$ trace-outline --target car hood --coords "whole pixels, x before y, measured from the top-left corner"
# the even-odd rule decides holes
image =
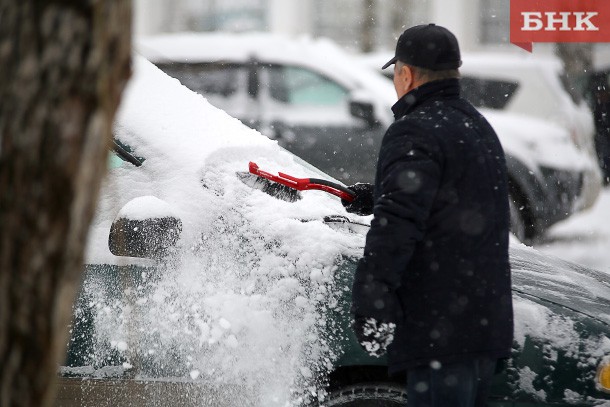
[[[517,243],[511,245],[510,259],[514,291],[566,307],[594,318],[610,326],[610,282],[607,274],[551,256],[543,254],[530,247]]]

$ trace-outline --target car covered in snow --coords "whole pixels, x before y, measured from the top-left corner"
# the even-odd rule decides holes
[[[359,65],[359,60],[329,41],[306,38],[295,39],[269,34],[180,33],[141,38],[137,43],[138,52],[192,90],[204,95],[211,103],[278,142],[282,146],[334,177],[348,184],[373,181],[378,150],[385,130],[392,120],[391,108],[396,99],[393,85],[371,70]],[[522,241],[540,235],[553,224],[592,204],[600,190],[600,178],[595,164],[586,153],[575,147],[566,129],[524,114],[523,110],[507,111],[493,110],[478,104],[498,134],[507,154],[512,201],[512,231]]]
[[[356,263],[361,254],[370,219],[346,213],[339,199],[322,191],[289,192],[247,171],[252,160],[271,174],[281,172],[299,177],[335,180],[218,109],[143,59],[138,58],[115,124],[115,141],[96,216],[91,226],[83,284],[76,302],[67,359],[60,371],[59,406],[93,405],[270,406],[396,406],[405,404],[404,377],[388,377],[384,359],[368,356],[357,343],[349,327],[350,288]],[[513,355],[496,374],[490,402],[494,406],[568,405],[587,406],[610,401],[610,286],[604,274],[546,256],[514,241],[510,248],[514,287],[515,329]]]

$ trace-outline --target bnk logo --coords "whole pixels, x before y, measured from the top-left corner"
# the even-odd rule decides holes
[[[510,42],[532,52],[532,42],[610,42],[610,0],[510,0]]]
[[[523,20],[524,23],[521,29],[524,31],[538,31],[542,30],[547,31],[568,31],[572,30],[579,31],[597,31],[600,29],[590,19],[600,14],[597,12],[545,12],[543,17],[543,12],[522,12]]]

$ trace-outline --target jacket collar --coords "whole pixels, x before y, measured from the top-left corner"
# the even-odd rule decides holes
[[[395,120],[397,120],[411,112],[416,107],[431,99],[448,98],[458,98],[460,93],[459,79],[445,79],[436,81],[428,82],[410,91],[400,99],[391,107],[394,114]]]

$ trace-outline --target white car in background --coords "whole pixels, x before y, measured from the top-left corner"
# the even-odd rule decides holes
[[[485,97],[479,99],[478,108],[494,108],[485,103],[495,96],[496,100],[504,100],[502,110],[535,117],[554,123],[567,130],[576,146],[588,155],[588,172],[584,180],[582,197],[580,204],[583,209],[592,206],[600,192],[602,184],[601,170],[597,164],[597,157],[594,140],[595,130],[592,113],[581,95],[569,81],[559,58],[550,56],[545,57],[516,54],[480,54],[465,54],[462,68],[464,96],[477,104],[476,96],[485,93]],[[502,86],[511,88],[511,91],[503,91]]]
[[[460,68],[462,85],[462,95],[478,108],[512,113],[535,118],[557,125],[566,131],[577,148],[585,153],[579,166],[585,167],[582,180],[582,190],[577,205],[577,210],[589,208],[594,204],[601,190],[601,172],[597,164],[594,139],[594,125],[592,113],[580,94],[575,88],[576,84],[569,83],[560,59],[552,56],[536,56],[499,52],[497,53],[471,53],[462,55],[463,64]],[[388,78],[392,78],[392,69],[381,70],[381,66],[394,54],[386,52],[380,52],[359,57],[364,64],[381,72]],[[524,129],[524,135],[532,135],[531,131]]]
[[[187,87],[205,96],[212,104],[273,139],[277,139],[280,145],[346,184],[373,181],[378,151],[385,130],[392,121],[391,107],[397,99],[392,83],[328,40],[295,39],[269,34],[177,33],[140,39],[135,47],[142,55]],[[587,154],[575,147],[566,129],[527,116],[491,111],[487,115],[498,133],[507,153],[513,208],[513,231],[522,240],[541,234],[551,225],[592,204],[600,189],[589,186],[600,182],[600,176],[590,181]]]

